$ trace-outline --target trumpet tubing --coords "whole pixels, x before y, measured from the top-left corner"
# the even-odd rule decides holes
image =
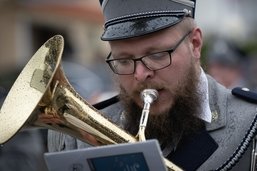
[[[107,119],[92,106],[89,104],[82,98],[75,91],[69,84],[63,74],[62,70],[60,68],[57,73],[58,78],[53,80],[60,80],[55,83],[55,87],[51,92],[50,96],[52,99],[48,102],[49,97],[43,97],[47,100],[42,100],[48,103],[42,104],[41,105],[38,110],[45,112],[40,113],[38,118],[34,121],[32,123],[52,129],[68,133],[73,136],[75,135],[79,139],[88,143],[92,145],[107,144],[114,144],[128,142],[136,142],[135,138],[124,131]],[[97,142],[92,142],[84,137],[90,135],[92,135]]]

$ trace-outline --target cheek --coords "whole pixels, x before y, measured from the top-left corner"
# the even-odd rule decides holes
[[[131,76],[119,76],[117,80],[117,81],[121,87],[125,89],[128,94],[130,94],[130,93],[133,89],[133,77]]]
[[[183,76],[186,69],[187,67],[188,69],[189,64],[188,59],[184,59],[184,57],[182,56],[177,57],[180,59],[174,59],[172,65],[169,70],[168,72],[167,70],[166,77],[170,78],[169,79],[169,84],[174,86],[176,86],[180,80]]]
[[[173,64],[174,64],[170,69],[168,72],[170,72],[165,76],[169,77],[169,79],[167,83],[167,86],[170,92],[173,96],[175,95],[177,91],[179,91],[186,80],[187,79],[189,70],[192,66],[193,65],[197,65],[195,59],[194,61],[193,57],[185,56],[181,56],[183,55],[177,57],[180,59],[175,60]]]

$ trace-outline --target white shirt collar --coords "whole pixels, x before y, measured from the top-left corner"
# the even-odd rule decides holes
[[[211,123],[212,117],[211,111],[210,109],[209,102],[208,85],[208,81],[206,75],[201,67],[201,72],[200,74],[198,90],[201,97],[201,104],[200,113],[199,117],[203,120],[209,123]]]

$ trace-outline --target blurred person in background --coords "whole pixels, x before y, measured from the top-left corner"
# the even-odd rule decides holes
[[[207,72],[221,84],[230,89],[234,88],[235,87],[240,87],[245,86],[246,82],[244,72],[245,70],[246,56],[240,48],[230,41],[225,39],[226,38],[218,38],[213,40],[210,44],[208,48],[207,57]]]

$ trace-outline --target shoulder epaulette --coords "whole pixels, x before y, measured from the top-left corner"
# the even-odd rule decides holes
[[[103,109],[109,106],[118,102],[119,100],[118,96],[117,95],[108,99],[95,104],[92,106],[99,110]]]
[[[249,101],[248,102],[257,104],[257,93],[249,90],[248,88],[237,87],[232,89],[232,94],[235,95],[235,96],[245,100],[245,101]]]

